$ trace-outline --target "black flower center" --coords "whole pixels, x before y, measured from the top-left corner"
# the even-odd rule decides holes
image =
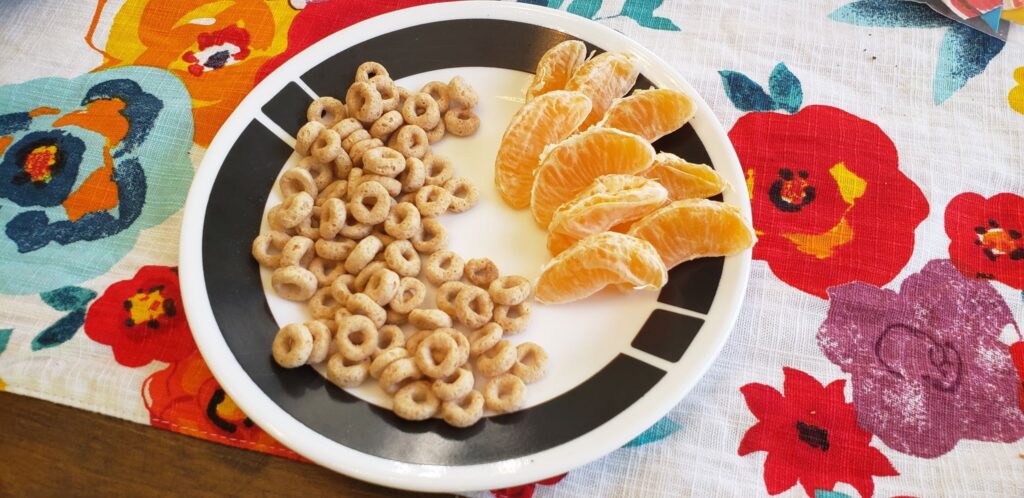
[[[1024,260],[1024,238],[1019,230],[1002,228],[995,219],[989,219],[986,226],[978,226],[974,229],[977,237],[973,242],[981,248],[982,253],[991,261],[995,262],[1003,256],[1015,261]]]
[[[222,389],[218,388],[213,393],[206,407],[206,414],[213,424],[224,431],[229,433],[233,433],[237,430],[237,425],[221,417],[218,412],[218,406],[226,400],[226,394]],[[249,429],[253,426],[253,422],[247,417],[242,420],[242,424]]]
[[[821,449],[822,451],[827,452],[830,446],[827,430],[813,425],[807,424],[801,421],[797,421],[796,426],[798,431],[799,439],[813,448]]]
[[[788,168],[781,168],[779,172],[779,178],[772,183],[768,193],[771,202],[780,210],[786,212],[797,212],[814,201],[817,189],[808,182],[809,172],[802,170],[795,172]]]

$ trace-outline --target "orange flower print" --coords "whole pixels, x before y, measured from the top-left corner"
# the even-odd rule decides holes
[[[301,460],[299,456],[283,446],[251,421],[225,392],[213,376],[197,350],[188,356],[151,375],[143,384],[142,391],[143,400],[150,415],[150,425],[215,442]]]
[[[227,0],[207,3],[200,0],[169,1],[129,0],[117,11],[104,52],[105,61],[101,68],[129,65],[152,66],[167,69],[183,81],[192,98],[195,127],[195,144],[207,146],[223,122],[254,85],[256,70],[269,59],[286,48],[288,27],[297,13],[286,1],[260,0]],[[107,2],[100,1],[97,8],[97,17]]]

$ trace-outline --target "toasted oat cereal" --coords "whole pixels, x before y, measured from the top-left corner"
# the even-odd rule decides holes
[[[281,251],[290,238],[288,234],[278,231],[271,231],[260,235],[255,238],[252,245],[252,253],[254,258],[261,264],[270,268],[275,268],[279,266],[281,257]]]
[[[421,262],[419,254],[414,247],[413,243],[407,240],[396,240],[387,246],[384,251],[385,262],[389,268],[404,277],[415,277],[420,273],[421,267]]]
[[[377,326],[368,318],[359,314],[355,314],[336,321],[337,329],[334,340],[338,351],[348,360],[354,362],[361,361],[373,355],[377,349]],[[353,301],[350,296],[349,301]]]
[[[296,134],[295,151],[302,156],[308,156],[310,148],[325,128],[323,124],[317,121],[309,121],[299,129]]]
[[[501,340],[491,348],[479,355],[476,365],[481,374],[488,377],[494,377],[502,374],[508,371],[515,364],[517,357],[516,348],[507,340]]]
[[[327,359],[331,343],[333,339],[332,331],[329,326],[320,320],[313,320],[304,324],[310,332],[314,342],[306,363],[311,365],[321,363]]]
[[[443,332],[436,332],[426,337],[419,342],[413,356],[421,372],[428,377],[435,379],[447,377],[452,374],[459,368],[461,356],[454,338]]]
[[[315,276],[308,270],[300,266],[286,266],[277,268],[273,273],[271,279],[272,286],[277,294],[284,299],[295,301],[306,301],[311,298],[318,288],[318,284]]]
[[[434,217],[445,213],[448,209],[451,203],[451,194],[442,187],[427,185],[417,191],[415,198],[415,204],[419,211],[422,217]]]
[[[414,125],[404,125],[391,135],[388,141],[387,145],[403,154],[406,157],[424,158],[430,150],[429,140],[426,133],[421,127]]]
[[[379,378],[379,382],[383,390],[388,393],[395,393],[407,382],[422,378],[423,376],[415,362],[412,358],[407,357],[398,359],[394,361],[382,370]]]
[[[516,305],[495,305],[493,313],[493,318],[494,322],[501,326],[507,335],[513,335],[525,330],[531,315],[531,306],[529,302],[523,302]]]
[[[492,411],[499,413],[507,413],[515,410],[521,407],[525,399],[525,385],[522,380],[515,376],[510,374],[504,374],[490,379],[485,385],[483,391],[485,406]]]
[[[459,322],[468,327],[473,328],[481,327],[488,323],[492,318],[494,306],[489,294],[484,290],[474,286],[465,286],[457,295],[453,304],[456,312],[455,315]]]
[[[446,247],[448,242],[448,238],[446,230],[440,222],[433,218],[422,218],[422,230],[411,239],[413,245],[416,250],[422,253],[433,253]]]
[[[446,282],[460,280],[464,270],[464,263],[461,257],[449,250],[440,250],[433,253],[428,257],[424,266],[424,275],[429,282],[435,285],[440,285]]]
[[[424,85],[420,90],[420,92],[429,94],[437,103],[439,111],[442,114],[450,108],[450,101],[447,84],[439,81],[432,81]]]
[[[475,258],[467,261],[464,269],[464,273],[466,277],[472,284],[482,288],[487,289],[492,282],[500,276],[499,271],[495,263],[487,258]]]
[[[421,92],[413,95],[405,101],[401,109],[402,115],[406,123],[417,126],[425,130],[434,128],[441,119],[441,114],[437,103],[429,94]]]
[[[483,415],[485,402],[484,397],[479,391],[471,390],[463,399],[442,402],[440,412],[442,417],[445,422],[454,427],[463,428],[468,427],[473,425],[481,419]]]
[[[401,347],[396,347],[381,351],[379,355],[374,358],[369,367],[369,375],[375,379],[379,379],[384,369],[385,369],[392,363],[400,359],[409,357],[407,350]]]
[[[488,290],[493,300],[496,304],[507,305],[515,305],[526,301],[532,291],[532,287],[530,283],[525,277],[514,276],[508,276],[500,277],[491,283]]]
[[[409,277],[402,277],[399,282],[395,295],[389,304],[392,311],[407,315],[417,308],[424,301],[426,293],[425,285],[417,279]]]
[[[451,159],[433,154],[430,147],[448,133],[467,137],[479,127],[479,117],[471,111],[480,98],[464,78],[455,76],[448,84],[433,81],[414,94],[396,85],[383,65],[370,61],[360,66],[343,102],[330,96],[315,99],[306,110],[307,121],[296,134],[297,165],[283,172],[277,184],[284,200],[266,211],[270,230],[252,240],[252,257],[271,270],[271,285],[280,297],[304,302],[314,320],[282,328],[271,347],[275,361],[290,369],[305,364],[325,364],[327,380],[342,388],[361,385],[368,376],[377,378],[384,391],[394,396],[394,412],[411,421],[438,416],[454,427],[469,427],[483,416],[485,407],[500,414],[522,406],[525,384],[543,377],[548,354],[536,344],[526,343],[517,347],[501,336],[525,330],[530,313],[531,284],[522,277],[501,277],[494,263],[483,257],[466,262],[447,248],[448,234],[436,216],[467,211],[479,200],[480,192],[469,179],[455,176]],[[428,291],[424,281],[437,285],[436,309],[421,309]],[[481,392],[473,390],[476,375],[493,377]],[[407,336],[399,325],[407,323],[416,331]],[[472,333],[453,329],[453,319]]]
[[[417,381],[404,386],[395,393],[393,410],[395,414],[404,419],[411,420],[424,420],[433,416],[437,411],[440,405],[440,401],[434,394],[430,387],[430,383],[426,381]]]
[[[474,377],[472,371],[466,368],[459,367],[453,374],[446,377],[435,379],[432,384],[432,390],[439,399],[443,401],[448,401],[460,399],[468,394],[474,388]]]
[[[449,82],[447,86],[448,91],[448,95],[452,102],[466,109],[470,109],[476,106],[478,101],[478,96],[476,92],[462,76],[455,76]]]
[[[479,129],[480,123],[480,118],[472,111],[468,109],[449,109],[443,116],[446,129],[448,133],[458,137],[466,137],[472,135]]]
[[[524,383],[528,384],[536,381],[543,377],[546,372],[546,367],[548,359],[548,354],[543,348],[536,344],[531,342],[520,343],[516,348],[517,352],[517,360],[510,371],[514,375],[520,378]]]
[[[278,364],[285,368],[295,368],[307,363],[314,346],[314,339],[310,331],[304,324],[289,324],[279,330],[274,339],[272,349],[272,356]]]
[[[484,326],[470,333],[469,337],[470,345],[469,357],[475,357],[489,350],[502,340],[503,331],[500,325],[492,322],[484,325]]]
[[[427,329],[432,330],[440,328],[450,328],[452,325],[451,317],[442,311],[435,309],[414,309],[409,314],[409,322],[415,327],[419,329]]]
[[[347,359],[340,352],[332,355],[329,359],[327,365],[327,379],[339,387],[354,387],[363,383],[368,375],[369,367],[369,360],[363,360],[356,362]]]
[[[349,89],[345,99],[349,116],[356,118],[362,123],[369,124],[380,118],[384,111],[384,106],[382,97],[376,87],[367,81],[355,82]]]
[[[443,283],[439,286],[435,294],[435,299],[436,307],[451,316],[456,315],[454,302],[456,295],[467,285],[457,280],[452,280]]]
[[[347,110],[344,104],[334,97],[324,96],[316,99],[308,106],[306,115],[307,121],[316,121],[329,129],[339,122],[347,117]]]

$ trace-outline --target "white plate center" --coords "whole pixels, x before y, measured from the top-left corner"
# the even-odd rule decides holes
[[[507,124],[522,104],[524,91],[533,75],[506,69],[477,67],[463,67],[432,71],[400,79],[396,83],[412,91],[433,80],[446,82],[459,74],[475,88],[481,98],[475,111],[481,117],[481,127],[475,135],[465,138],[447,136],[433,147],[434,153],[451,157],[456,176],[469,177],[480,190],[479,204],[465,213],[444,215],[440,219],[448,231],[450,248],[465,259],[487,257],[495,262],[503,275],[516,274],[535,280],[550,256],[546,248],[546,232],[535,223],[528,210],[515,211],[503,202],[493,184],[494,157]],[[536,405],[568,391],[597,372],[621,352],[625,350],[656,304],[657,292],[635,292],[624,294],[608,291],[575,303],[552,306],[533,303],[530,325],[525,332],[507,337],[512,343],[535,342],[549,352],[548,374],[543,379],[527,386],[526,407]],[[276,296],[269,284],[270,271],[263,269],[261,275],[270,308],[279,325],[311,319],[304,304],[287,301]],[[347,391],[360,398],[385,408],[390,408],[391,400],[375,382],[368,381],[361,386]],[[275,185],[265,210],[281,201],[280,192]],[[433,288],[428,284],[430,291],[423,307],[434,308]],[[285,166],[290,167],[299,160],[294,154]],[[407,335],[413,331],[406,325]]]

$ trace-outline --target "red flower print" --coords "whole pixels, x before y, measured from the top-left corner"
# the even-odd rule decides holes
[[[251,449],[295,459],[299,457],[276,441],[257,426],[238,408],[213,377],[198,351],[194,351],[191,355],[150,376],[143,383],[142,394],[145,405],[149,412],[151,425],[157,427],[203,439],[243,448]]]
[[[811,105],[791,115],[774,112],[751,112],[741,117],[729,133],[745,172],[753,210],[753,222],[760,241],[754,248],[754,258],[767,261],[774,274],[796,288],[826,299],[826,288],[856,280],[882,285],[894,278],[910,258],[914,245],[914,230],[928,214],[928,204],[920,189],[898,169],[898,153],[893,143],[878,126],[842,110],[829,106]]]
[[[229,26],[211,33],[200,33],[197,37],[198,52],[188,50],[182,56],[183,61],[189,63],[188,72],[194,76],[200,76],[205,72],[219,69],[243,60],[250,54],[250,35],[245,29],[237,26]]]
[[[957,269],[969,278],[996,280],[1016,289],[1024,289],[1024,202],[1024,198],[1010,193],[1000,193],[988,199],[974,193],[964,193],[953,198],[947,206],[945,214],[945,230],[951,241],[949,247],[950,258]]]
[[[1019,341],[1010,346],[1010,354],[1016,370],[1017,370],[1019,383],[1018,384],[1018,397],[1021,410],[1024,411],[1024,341]]]
[[[333,0],[335,1],[308,2],[295,18],[288,32],[288,44],[286,50],[263,65],[256,74],[257,83],[290,58],[314,43],[348,26],[384,13],[414,6],[451,0]]]
[[[491,493],[497,498],[532,498],[535,492],[536,486],[540,485],[547,486],[553,486],[562,480],[568,474],[563,474],[533,483],[523,485],[509,488],[491,490]]]
[[[815,489],[831,491],[837,482],[845,482],[853,486],[863,498],[872,496],[874,489],[873,476],[894,476],[898,474],[889,461],[879,450],[871,446],[872,434],[858,428],[852,403],[846,402],[843,392],[846,380],[836,380],[825,386],[804,372],[786,367],[784,371],[783,394],[769,385],[750,383],[740,389],[750,410],[758,420],[744,435],[738,450],[740,457],[756,451],[767,451],[764,470],[764,479],[768,493],[774,495],[784,492],[799,482],[809,497],[815,497]]]
[[[124,366],[137,367],[145,365],[154,360],[171,363],[186,357],[196,349],[181,303],[177,268],[162,266],[143,266],[132,279],[113,283],[89,308],[84,326],[85,333],[94,341],[111,346],[116,361]]]

